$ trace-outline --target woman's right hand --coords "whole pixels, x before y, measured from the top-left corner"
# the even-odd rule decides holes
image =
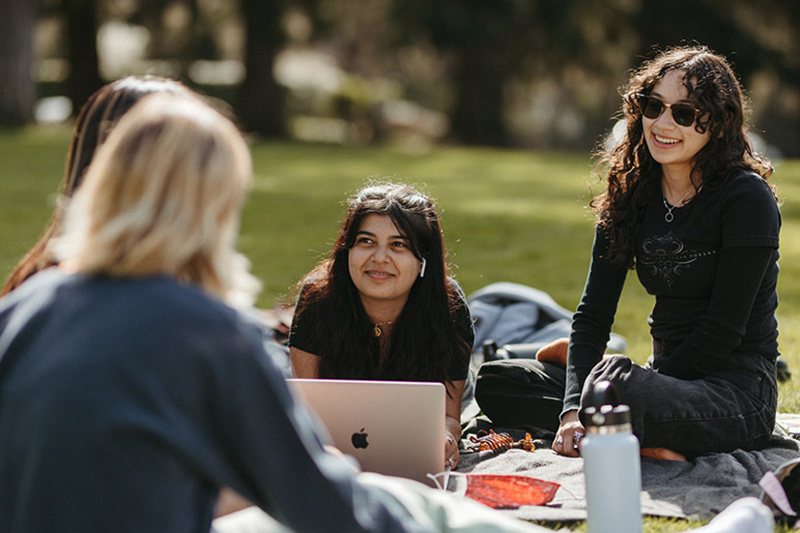
[[[579,457],[579,442],[585,434],[585,429],[580,422],[577,409],[566,412],[562,417],[561,422],[556,434],[556,438],[553,442],[552,448],[557,454],[574,457]]]

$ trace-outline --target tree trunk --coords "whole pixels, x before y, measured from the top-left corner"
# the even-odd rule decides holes
[[[455,79],[457,90],[457,101],[451,116],[453,137],[463,143],[473,145],[508,146],[509,139],[504,117],[504,89],[508,74],[506,66],[507,62],[501,51],[490,46],[480,46],[487,43],[478,43],[478,46],[471,46],[463,52]]]
[[[73,104],[73,113],[77,113],[88,99],[103,83],[99,73],[99,64],[97,46],[97,40],[98,22],[95,2],[91,0],[65,0],[63,5],[66,23],[67,57],[70,67],[70,71],[66,84],[66,92]]]
[[[283,2],[279,1],[251,0],[242,0],[242,9],[246,27],[245,61],[246,76],[240,88],[239,101],[237,112],[243,123],[244,129],[269,137],[285,137],[286,133],[285,112],[286,90],[276,82],[273,75],[273,68],[276,56],[285,42],[281,22]]]
[[[36,87],[31,75],[33,60],[33,44],[32,39],[35,16],[35,2],[28,0],[0,0],[0,100],[0,126],[19,126],[32,122],[36,93]]]

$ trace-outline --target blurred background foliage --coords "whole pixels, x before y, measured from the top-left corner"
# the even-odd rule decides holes
[[[99,85],[125,75],[150,73],[176,78],[230,105],[247,131],[269,138],[289,138],[338,144],[376,144],[396,142],[420,149],[439,143],[589,151],[610,128],[619,105],[618,91],[632,69],[657,48],[688,43],[701,43],[729,57],[751,96],[755,132],[772,157],[800,157],[800,3],[796,0],[672,0],[338,0],[3,0],[0,4],[0,127],[68,120]]]

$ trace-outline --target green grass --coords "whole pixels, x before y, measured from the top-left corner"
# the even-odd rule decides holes
[[[591,162],[586,154],[564,154],[454,147],[437,148],[423,152],[409,152],[399,147],[355,148],[256,141],[252,146],[255,172],[254,187],[244,211],[239,247],[252,260],[254,272],[265,284],[258,306],[269,307],[286,297],[292,285],[329,251],[344,211],[344,200],[371,178],[387,178],[417,185],[439,202],[452,269],[468,294],[494,281],[512,281],[545,290],[567,309],[575,308],[582,290],[588,264],[594,222],[585,205],[598,186],[591,176]],[[0,272],[4,276],[41,233],[52,211],[70,135],[67,130],[31,129],[16,134],[0,133]],[[773,180],[783,201],[779,293],[780,345],[785,359],[797,376],[780,387],[779,410],[800,413],[800,186],[800,161],[787,161],[778,165]],[[629,339],[629,355],[641,363],[651,351],[646,319],[653,302],[634,279],[629,280],[620,303],[614,331]],[[693,525],[684,521],[646,518],[646,532],[682,531]],[[567,524],[576,531],[585,531],[584,524]]]

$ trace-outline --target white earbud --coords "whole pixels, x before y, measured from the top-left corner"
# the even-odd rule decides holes
[[[424,277],[424,275],[426,267],[426,260],[424,257],[421,262],[422,266],[421,265],[421,270],[419,276],[420,278]]]

